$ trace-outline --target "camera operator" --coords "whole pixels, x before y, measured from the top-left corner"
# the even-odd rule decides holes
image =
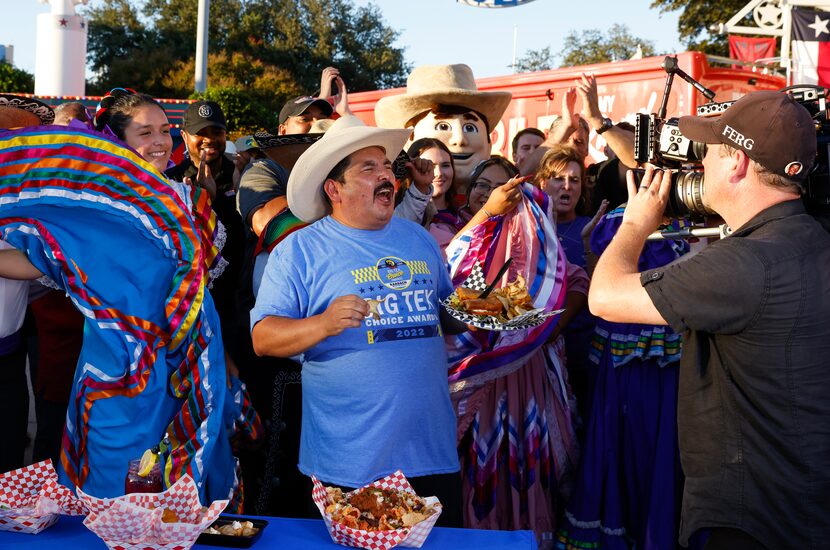
[[[680,541],[684,546],[697,530],[712,530],[706,548],[825,548],[830,534],[830,261],[830,235],[807,213],[799,196],[816,154],[816,130],[808,111],[783,92],[759,91],[742,97],[717,118],[682,117],[678,128],[690,140],[709,144],[703,162],[705,177],[705,203],[719,214],[735,232],[691,257],[660,268],[638,273],[638,259],[647,236],[660,225],[671,186],[670,174],[649,167],[638,188],[631,173],[628,178],[629,200],[619,232],[598,261],[588,299],[592,313],[611,321],[670,325],[685,338],[679,385],[679,444],[685,476]]]

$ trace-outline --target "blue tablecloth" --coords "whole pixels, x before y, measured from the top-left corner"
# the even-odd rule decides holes
[[[83,517],[64,516],[53,526],[36,535],[0,532],[0,549],[39,549],[84,550],[106,549],[105,543],[82,524]],[[423,545],[423,550],[451,549],[500,550],[518,549],[525,550],[535,550],[537,546],[532,531],[493,531],[441,528],[435,527]],[[323,549],[330,550],[344,547],[333,544],[322,520],[261,517],[270,523],[253,547],[257,550],[281,549],[297,549],[308,550]],[[194,550],[210,550],[217,546],[193,545]]]

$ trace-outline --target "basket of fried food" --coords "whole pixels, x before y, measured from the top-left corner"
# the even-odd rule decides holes
[[[564,310],[553,310],[547,311],[543,308],[536,308],[527,287],[527,283],[521,274],[517,274],[515,279],[500,288],[496,288],[485,299],[480,296],[487,286],[481,265],[476,263],[468,277],[442,304],[451,316],[465,324],[492,331],[503,331],[522,330],[539,325],[549,317],[562,312]]]
[[[420,548],[431,531],[442,511],[441,505],[436,497],[418,497],[400,470],[363,488],[346,493],[338,488],[326,487],[312,475],[314,486],[312,494],[314,501],[321,513],[333,541],[340,545],[377,550],[386,550],[397,546]]]
[[[199,536],[196,543],[207,545],[240,548],[249,548],[260,537],[268,522],[263,519],[221,515],[214,523]]]
[[[58,477],[50,459],[5,473],[0,474],[0,531],[8,531],[32,534],[36,534],[56,523],[60,515],[84,515],[87,509],[75,496],[70,489],[58,483]]]
[[[90,496],[77,489],[78,496],[90,511],[83,524],[101,538],[110,549],[137,550],[153,549],[158,550],[189,549],[204,530],[210,526],[227,506],[228,500],[216,500],[208,507],[202,507],[195,482],[186,474],[163,493],[135,493],[108,499],[102,499]]]

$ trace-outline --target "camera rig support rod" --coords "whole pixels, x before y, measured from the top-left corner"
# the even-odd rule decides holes
[[[673,81],[673,76],[676,74],[691,85],[709,100],[713,100],[715,96],[715,92],[705,87],[689,75],[679,68],[677,57],[665,56],[663,63],[663,68],[667,74],[667,77],[660,109],[658,113],[658,118],[664,119],[666,115],[667,105],[668,99]]]
[[[724,238],[730,235],[732,231],[726,224],[722,224],[717,227],[686,227],[679,230],[667,231],[656,231],[648,236],[647,240],[652,241],[664,239],[667,240],[683,240],[693,238]]]

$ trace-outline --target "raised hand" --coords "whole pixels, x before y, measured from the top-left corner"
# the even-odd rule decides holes
[[[422,194],[430,194],[431,184],[434,178],[434,163],[428,159],[417,157],[411,159],[406,165],[413,183]]]
[[[336,85],[337,83],[339,93],[336,97],[336,102],[334,106],[335,111],[342,116],[353,115],[353,114],[349,107],[348,100],[348,94],[344,80],[338,75],[335,79]]]
[[[590,124],[596,127],[602,125],[602,114],[599,107],[597,84],[595,76],[591,74],[582,73],[581,78],[575,81],[577,91],[582,101],[582,114]]]
[[[332,96],[332,82],[339,77],[339,70],[333,67],[326,67],[322,72],[319,98],[327,100]]]

